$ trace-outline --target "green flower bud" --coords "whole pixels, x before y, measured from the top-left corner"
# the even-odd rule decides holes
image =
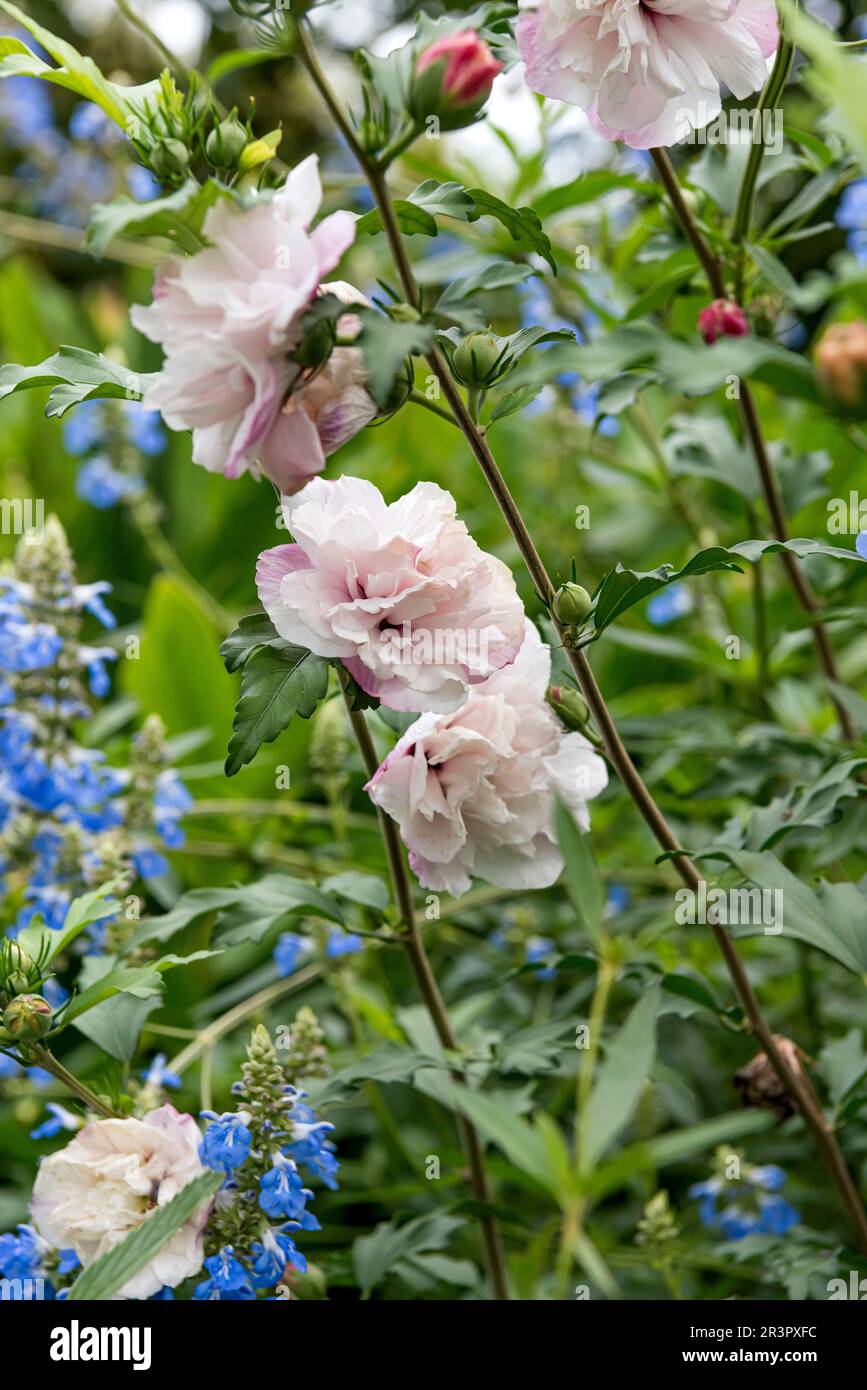
[[[451,365],[456,379],[464,385],[473,388],[485,388],[494,384],[503,373],[503,347],[496,335],[490,332],[477,331],[470,334],[461,341],[452,354]]]
[[[386,402],[379,414],[380,419],[388,418],[395,413],[406,403],[412,390],[414,380],[411,360],[407,359],[402,368],[396,374]]]
[[[183,177],[189,168],[190,155],[186,146],[181,140],[174,138],[166,138],[156,142],[148,156],[152,171],[158,178],[167,179]]]
[[[206,157],[216,169],[231,169],[236,167],[249,141],[248,131],[233,114],[224,120],[208,136],[205,148]]]
[[[3,1013],[3,1025],[17,1042],[29,1042],[36,1041],[46,1036],[51,1026],[52,1010],[47,1000],[38,995],[20,995],[9,1004]]]
[[[584,729],[589,719],[589,708],[584,698],[578,690],[570,687],[553,686],[548,689],[546,697],[548,703],[567,727],[573,730],[580,730]]]
[[[27,992],[39,977],[39,973],[30,954],[16,941],[6,939],[0,947],[0,986],[7,994],[16,995]]]
[[[585,622],[592,608],[592,599],[586,589],[572,581],[560,586],[555,595],[552,606],[554,616],[561,625],[568,627],[580,626]]]

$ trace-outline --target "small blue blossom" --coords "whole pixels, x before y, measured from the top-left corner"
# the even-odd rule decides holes
[[[838,206],[835,219],[838,225],[848,232],[847,245],[861,264],[867,264],[867,178],[860,178],[849,184],[844,190]]]
[[[305,1256],[299,1251],[294,1242],[282,1229],[269,1229],[264,1233],[261,1241],[253,1244],[251,1253],[253,1257],[252,1274],[252,1282],[256,1288],[270,1288],[280,1280],[287,1264],[291,1264],[303,1274],[307,1271],[308,1265]]]
[[[297,1219],[302,1214],[308,1197],[312,1194],[304,1185],[295,1163],[278,1152],[274,1157],[274,1167],[260,1179],[259,1205],[271,1219]]]
[[[246,1270],[235,1257],[232,1246],[226,1246],[221,1249],[219,1253],[205,1260],[204,1266],[211,1278],[197,1286],[193,1296],[195,1300],[212,1300],[245,1301],[255,1299],[255,1291]]]
[[[776,1165],[755,1166],[745,1165],[743,1176],[740,1180],[728,1180],[719,1174],[690,1187],[689,1196],[699,1202],[699,1215],[703,1226],[718,1230],[727,1240],[738,1240],[753,1234],[784,1235],[800,1221],[799,1213],[778,1193],[786,1178],[785,1171]]]
[[[525,958],[527,963],[536,964],[545,960],[556,953],[557,948],[553,941],[544,937],[536,936],[528,939],[525,948]],[[548,966],[536,972],[538,979],[550,979],[555,977],[557,969],[553,966]]]
[[[181,1078],[169,1069],[166,1054],[160,1053],[155,1055],[146,1071],[141,1074],[144,1085],[160,1089],[178,1089],[181,1085]]]
[[[647,618],[655,626],[664,626],[691,612],[693,607],[693,601],[688,588],[684,584],[674,583],[663,588],[650,599],[647,605]]]
[[[63,1131],[74,1132],[81,1128],[83,1121],[59,1104],[47,1101],[46,1106],[50,1117],[30,1133],[30,1137],[36,1140],[55,1137]]]
[[[252,1135],[243,1114],[229,1112],[219,1115],[210,1111],[203,1111],[202,1117],[211,1120],[199,1148],[199,1156],[206,1166],[218,1171],[231,1172],[240,1167],[251,1155]]]
[[[339,928],[334,928],[329,934],[326,946],[326,958],[335,959],[355,954],[364,949],[364,939],[356,933],[345,932]]]
[[[281,977],[287,977],[294,973],[302,956],[308,948],[308,944],[304,938],[295,933],[286,932],[281,934],[274,949],[273,960]]]

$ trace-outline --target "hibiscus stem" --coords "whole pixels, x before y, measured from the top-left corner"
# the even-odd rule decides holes
[[[440,991],[415,918],[409,874],[396,825],[383,811],[377,810],[402,929],[399,939],[405,948],[421,994],[442,1046],[451,1053],[459,1051],[460,1045],[453,1031],[445,1002]],[[482,1145],[474,1125],[460,1114],[457,1121],[469,1165],[472,1189],[476,1200],[489,1208],[494,1201],[485,1166]],[[496,1218],[488,1211],[480,1219],[490,1277],[495,1300],[507,1300],[509,1296],[504,1247]],[[363,712],[353,709],[351,700],[347,695],[346,702],[350,720],[368,776],[373,777],[379,765],[379,759]],[[453,1078],[462,1085],[463,1076],[453,1072]]]
[[[456,422],[453,416],[449,411],[430,400],[421,392],[417,390],[412,390],[408,399],[412,403],[428,410],[435,414],[453,426],[456,426]]]
[[[859,740],[858,730],[848,710],[833,688],[842,683],[834,650],[821,617],[821,605],[798,557],[789,552],[782,552],[780,557],[791,587],[802,609],[807,615],[820,667],[830,686],[830,695],[844,739],[852,744]],[[783,543],[790,539],[788,520],[781,491],[772,466],[754,398],[748,383],[742,380],[739,384],[739,404],[744,429],[752,451],[775,539]],[[683,197],[676,174],[666,151],[653,148],[651,155],[685,233],[704,267],[712,291],[716,298],[726,298],[726,291],[719,262],[708,246]]]
[[[786,1063],[754,992],[743,963],[730,936],[716,921],[711,927],[735,989],[751,1027],[781,1081],[805,1120],[851,1219],[860,1247],[867,1254],[867,1215],[833,1131],[811,1086]],[[568,633],[556,623],[574,672],[602,737],[608,758],[662,850],[673,854],[673,865],[685,884],[696,892],[702,880],[643,781],[621,739],[585,655],[569,645]],[[555,589],[516,503],[481,430],[475,424],[436,347],[425,354],[444,397],[501,510],[542,603],[550,610]],[[300,21],[296,23],[300,58],[369,182],[407,302],[418,308],[420,295],[382,172],[374,167],[354,136],[327,81]],[[718,263],[706,245],[687,208],[666,151],[651,151],[676,210],[683,209],[683,225],[715,289],[725,295]],[[407,878],[400,852],[401,876]],[[742,400],[748,389],[742,385]]]
[[[122,1114],[108,1105],[64,1067],[52,1053],[41,1044],[34,1044],[30,1049],[34,1063],[50,1073],[90,1109],[105,1118],[124,1118]]]
[[[757,180],[763,158],[765,146],[763,128],[758,131],[759,139],[754,128],[752,142],[739,192],[732,228],[732,240],[735,247],[736,260],[735,277],[735,298],[740,301],[743,288],[744,266],[743,244],[748,237],[751,227]],[[785,37],[781,37],[772,71],[758,101],[755,111],[756,126],[762,126],[765,110],[773,110],[782,93],[791,70],[795,52],[795,45]]]

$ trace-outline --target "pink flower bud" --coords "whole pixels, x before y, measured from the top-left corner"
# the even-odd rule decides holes
[[[416,74],[420,76],[437,63],[444,62],[440,85],[440,104],[450,111],[470,106],[479,108],[490,94],[494,79],[504,66],[494,58],[490,50],[474,31],[467,30],[443,37],[422,53],[416,64]]]
[[[821,382],[836,404],[857,413],[867,410],[867,323],[861,320],[831,326],[818,343],[815,353],[816,366]]]
[[[698,318],[698,328],[707,344],[714,344],[720,336],[731,336],[736,337],[749,335],[750,330],[748,321],[743,309],[736,302],[720,298],[715,300],[700,312]]]

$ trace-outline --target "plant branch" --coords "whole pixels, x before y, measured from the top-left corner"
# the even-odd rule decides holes
[[[54,1055],[43,1044],[34,1044],[31,1049],[34,1062],[53,1076],[89,1108],[104,1118],[124,1118],[120,1112],[107,1105],[63,1066]]]
[[[751,227],[757,180],[764,153],[764,130],[758,130],[759,139],[754,128],[752,142],[739,192],[732,228],[732,238],[736,254],[735,287],[735,298],[739,300],[742,292],[744,263],[743,244],[748,238]],[[789,40],[781,36],[772,71],[760,96],[755,111],[755,126],[762,126],[765,110],[774,110],[787,81],[794,59],[795,45]]]
[[[833,685],[842,683],[834,651],[821,617],[821,606],[798,558],[789,552],[781,552],[781,559],[792,589],[803,611],[807,614],[820,667],[827,680],[832,683],[830,694],[842,732],[848,742],[858,742],[858,731],[846,707],[833,690]],[[783,499],[769,456],[754,398],[748,384],[741,380],[739,402],[743,426],[751,447],[775,539],[785,543],[790,537]],[[662,181],[685,233],[705,269],[712,292],[719,298],[726,295],[720,264],[708,246],[683,197],[676,174],[666,151],[654,148],[651,152]]]
[[[717,922],[710,924],[738,997],[752,1028],[776,1072],[809,1127],[851,1219],[860,1246],[867,1254],[867,1215],[833,1132],[810,1085],[788,1066],[767,1023],[734,943]],[[674,865],[683,882],[695,892],[702,881],[633,764],[606,705],[584,652],[570,647],[568,631],[558,626],[569,660],[602,737],[607,756],[661,848],[675,854]],[[438,351],[434,347],[427,355],[428,362],[507,523],[542,602],[549,608],[555,589],[517,505],[480,429],[476,426]],[[383,177],[371,163],[352,134],[349,144],[367,178],[380,214],[407,302],[418,308],[420,296]],[[686,232],[706,270],[715,293],[725,294],[719,264],[707,247],[683,199],[674,171],[664,151],[654,150],[653,155],[676,210],[681,211]],[[298,23],[300,56],[325,102],[344,134],[346,123],[302,28]]]

